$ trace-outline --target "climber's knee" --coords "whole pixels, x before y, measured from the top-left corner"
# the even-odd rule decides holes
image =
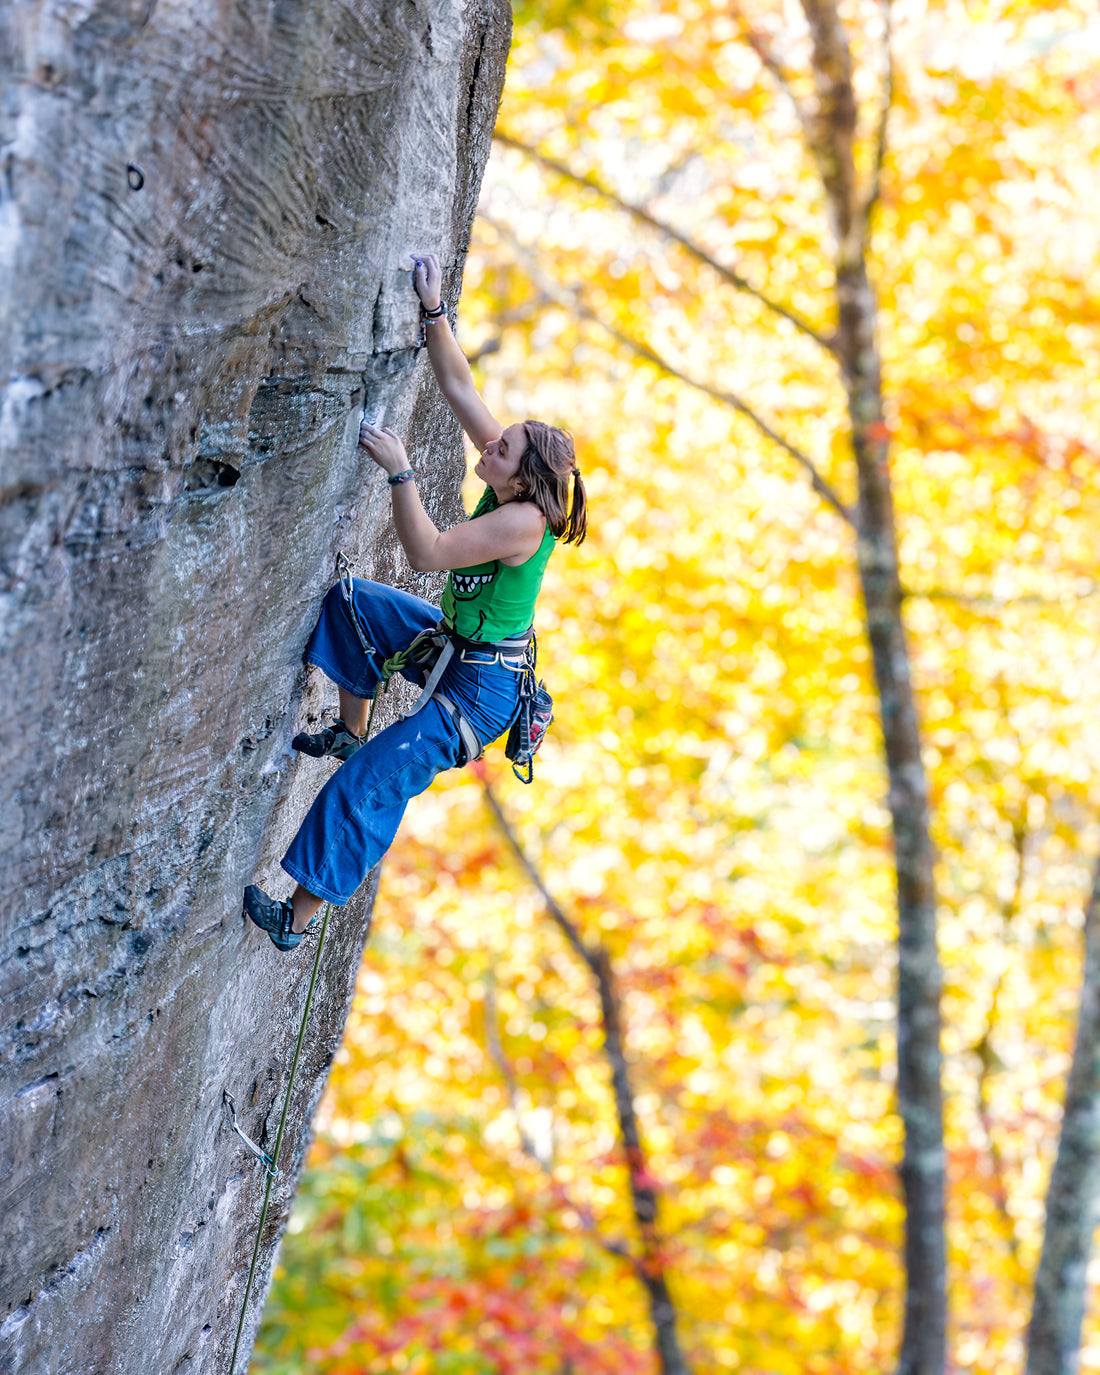
[[[325,615],[338,614],[344,597],[343,588],[337,583],[330,588],[325,597],[323,605],[323,611]]]

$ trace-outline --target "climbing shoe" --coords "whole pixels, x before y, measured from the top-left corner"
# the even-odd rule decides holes
[[[249,885],[244,892],[243,910],[253,923],[269,934],[271,940],[280,951],[286,952],[298,947],[306,934],[316,925],[317,917],[313,918],[303,933],[293,932],[293,909],[290,901],[277,901],[269,897],[262,889],[255,885]]]
[[[311,757],[331,757],[344,762],[361,747],[362,739],[349,731],[342,720],[338,719],[332,724],[316,734],[300,733],[292,739],[292,748]]]

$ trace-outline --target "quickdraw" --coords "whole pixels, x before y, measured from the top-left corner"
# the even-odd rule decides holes
[[[363,652],[371,661],[377,671],[378,665],[376,656],[378,652],[370,641],[356,611],[353,598],[353,576],[351,564],[346,555],[341,550],[336,557],[336,575],[341,588],[344,605]]]
[[[280,1172],[273,1157],[268,1155],[257,1143],[244,1132],[237,1122],[234,1100],[227,1090],[223,1088],[223,1106],[229,1109],[231,1129],[238,1135],[246,1147],[264,1166],[266,1173],[273,1179],[278,1177]]]

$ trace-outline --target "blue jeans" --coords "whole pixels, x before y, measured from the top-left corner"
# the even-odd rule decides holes
[[[439,703],[432,699],[414,716],[400,720],[375,735],[339,767],[319,793],[282,860],[282,868],[306,890],[339,906],[346,903],[392,844],[408,800],[424,791],[440,771],[457,765],[462,747],[455,725]],[[366,655],[357,636],[339,583],[327,593],[305,657],[346,691],[363,698],[374,696],[382,661],[409,644],[420,631],[437,624],[441,612],[426,601],[381,584],[355,578],[352,597],[358,618],[376,655]],[[507,731],[518,710],[520,675],[488,655],[471,651],[452,657],[438,686],[460,709],[484,744]],[[411,668],[403,677],[419,682]]]

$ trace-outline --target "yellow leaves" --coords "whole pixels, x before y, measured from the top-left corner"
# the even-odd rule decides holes
[[[845,401],[830,357],[759,302],[601,198],[504,149],[489,170],[462,301],[464,344],[500,343],[478,372],[490,408],[508,419],[536,413],[574,430],[593,512],[590,541],[553,559],[539,606],[540,660],[558,711],[531,790],[501,789],[524,844],[587,940],[607,943],[620,978],[639,1111],[661,1197],[686,1341],[699,1369],[856,1373],[888,1367],[899,1335],[901,1213],[895,1177],[892,855],[880,743],[850,530],[817,499],[797,467],[725,406],[644,364],[581,307],[709,385],[742,391],[850,499],[854,489]],[[1005,1369],[1023,1322],[1078,985],[1080,904],[1100,813],[1100,599],[1095,569],[1100,498],[1096,221],[1097,121],[1078,96],[1088,45],[1034,46],[1036,6],[991,5],[934,33],[916,11],[898,19],[898,99],[873,243],[908,631],[926,743],[941,910],[957,1365],[966,1370]],[[628,1271],[593,1240],[631,1235],[593,987],[488,823],[477,784],[459,774],[417,801],[387,865],[356,1011],[322,1117],[316,1169],[370,1157],[356,1296],[347,1255],[326,1275],[352,1309],[402,1314],[407,1276],[473,1276],[482,1307],[456,1340],[473,1363],[491,1340],[480,1327],[488,1294],[521,1278],[537,1315],[574,1303],[578,1375],[623,1333],[618,1369],[646,1369],[644,1308]],[[788,105],[731,28],[727,6],[561,5],[540,25],[521,11],[503,126],[673,223],[825,333],[835,320],[828,223]],[[994,67],[972,71],[984,12],[1007,27]],[[786,37],[792,65],[804,38],[764,0],[752,20]],[[352,1189],[319,1184],[318,1219],[354,1212]],[[538,1267],[488,1252],[517,1235],[545,1249]],[[520,1128],[537,1138],[551,1166],[543,1172],[520,1151]],[[491,1048],[493,1027],[517,1085],[513,1094]],[[1080,2],[1065,21],[1096,28]]]

